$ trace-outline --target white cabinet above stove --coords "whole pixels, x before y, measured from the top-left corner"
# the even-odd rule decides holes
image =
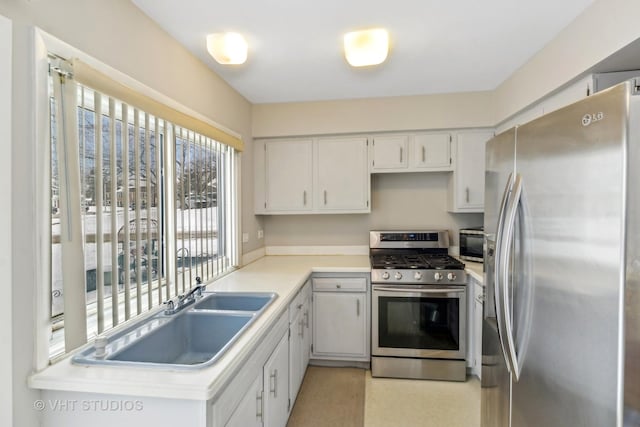
[[[453,138],[450,132],[418,132],[403,134],[387,134],[372,137],[371,154],[371,173],[419,172],[452,171],[451,145]]]

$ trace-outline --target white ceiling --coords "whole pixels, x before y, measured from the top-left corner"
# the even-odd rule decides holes
[[[306,0],[132,0],[136,5],[252,103],[309,101],[491,90],[495,88],[552,39],[595,0],[588,0],[341,0],[310,1]],[[383,26],[390,32],[391,48],[387,62],[379,66],[355,69],[347,65],[342,52],[342,36],[346,31]],[[243,66],[221,66],[207,54],[205,37],[208,33],[234,31],[244,34],[249,44],[249,59]]]

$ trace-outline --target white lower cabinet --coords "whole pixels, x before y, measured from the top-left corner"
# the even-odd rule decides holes
[[[282,338],[265,364],[261,375],[256,378],[226,424],[227,427],[245,427],[249,426],[262,427],[284,427],[287,423],[289,412],[289,367],[288,334],[285,334]]]
[[[289,390],[290,408],[293,407],[305,374],[309,361],[311,343],[310,320],[309,316],[310,312],[310,300],[311,284],[308,280],[305,285],[295,298],[289,307],[289,314],[290,318],[289,325]]]
[[[289,359],[288,334],[285,334],[265,364],[263,372],[263,379],[264,389],[263,393],[264,405],[264,427],[285,427],[287,422],[289,411],[289,396],[288,392],[289,380]]]
[[[226,425],[228,427],[259,427],[263,426],[263,380],[262,373],[255,378],[253,383],[250,387],[245,396],[238,405]]]
[[[302,345],[303,349],[302,360],[302,364],[304,367],[303,371],[306,371],[306,367],[308,366],[311,354],[312,340],[312,328],[311,324],[312,320],[312,300],[311,283],[309,281],[306,287],[303,309],[303,330]]]
[[[312,359],[343,360],[369,361],[370,349],[370,331],[369,308],[370,304],[369,279],[364,276],[349,276],[347,277],[322,277],[313,279],[313,336]]]

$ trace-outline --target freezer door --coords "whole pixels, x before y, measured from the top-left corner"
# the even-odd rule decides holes
[[[484,256],[485,268],[486,300],[483,309],[482,344],[481,421],[482,427],[505,427],[509,425],[509,411],[510,377],[502,351],[496,317],[494,287],[495,255],[495,242],[502,201],[507,184],[514,171],[515,162],[515,132],[513,128],[498,135],[488,142],[486,147],[485,202],[484,228],[485,232],[485,252]]]
[[[526,349],[515,348],[521,362],[519,379],[512,382],[511,425],[515,427],[615,426],[618,420],[619,372],[619,319],[621,295],[624,284],[623,253],[626,108],[630,88],[623,84],[526,124],[518,129],[516,148],[516,176],[520,177],[528,207],[522,219],[528,230],[526,262],[531,268],[529,279],[533,286],[530,296],[532,309],[526,325],[514,325],[514,342],[527,342]],[[517,296],[521,278],[516,273],[513,312],[514,323],[523,318]]]

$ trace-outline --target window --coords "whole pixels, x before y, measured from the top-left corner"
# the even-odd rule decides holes
[[[145,110],[91,87],[74,81],[75,64],[71,72],[62,71],[59,59],[52,61],[50,80],[50,193],[51,241],[50,276],[52,332],[49,349],[50,358],[54,358],[121,323],[161,305],[167,300],[187,291],[199,276],[206,283],[231,270],[236,263],[235,178],[236,149],[196,130],[162,117],[163,109],[152,103]],[[176,112],[169,109],[165,117]],[[153,114],[154,108],[162,114]]]

